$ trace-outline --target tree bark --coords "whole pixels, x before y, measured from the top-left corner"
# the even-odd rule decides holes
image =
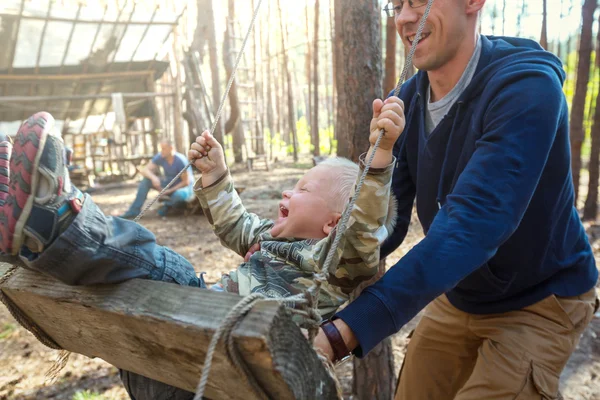
[[[308,2],[305,9],[305,16],[306,40],[307,48],[305,62],[306,77],[308,90],[308,103],[306,112],[307,126],[309,132],[311,132],[312,118],[312,53],[310,36],[309,17],[309,7]],[[311,145],[312,143],[312,136],[311,138]]]
[[[344,154],[344,147],[338,134],[338,154],[357,161],[360,154],[368,150],[369,127],[372,116],[372,100],[382,97],[381,13],[378,0],[339,0],[335,2],[336,10],[336,41],[339,52],[336,52],[338,67],[336,73],[338,96],[338,121],[336,125],[338,132],[347,135],[348,152]],[[393,376],[391,342],[386,339],[369,356],[362,360],[355,360],[355,389],[358,399],[391,399],[393,395],[393,387],[395,380]],[[380,276],[385,271],[383,262],[380,266]]]
[[[265,45],[266,53],[266,87],[265,94],[266,100],[267,122],[269,130],[269,159],[273,160],[273,140],[275,132],[275,125],[273,111],[273,96],[276,92],[273,88],[273,76],[271,58],[271,39],[270,25],[265,23],[266,29],[266,41]],[[271,6],[268,2],[267,22],[271,20]]]
[[[542,14],[543,16],[542,23],[542,27],[540,40],[540,44],[543,48],[547,50],[548,49],[547,32],[547,0],[543,0],[543,10]]]
[[[333,143],[336,139],[337,113],[337,84],[335,74],[336,76],[336,60],[337,48],[340,46],[336,46],[335,26],[336,23],[334,15],[334,10],[337,5],[335,0],[330,2],[329,10],[330,32],[331,52],[328,54],[332,54],[331,63],[332,80],[331,109],[331,115],[332,121],[331,126],[333,131],[332,134],[332,145],[330,149],[330,154],[333,152]],[[336,145],[336,153],[337,151],[337,143]]]
[[[313,99],[312,103],[313,109],[313,114],[311,126],[312,136],[312,143],[314,147],[313,152],[313,156],[320,156],[319,120],[319,26],[320,4],[319,0],[315,0],[315,14],[314,37],[314,42],[313,44],[314,48],[312,57],[313,59]]]
[[[593,18],[594,12],[597,6],[597,0],[585,0],[582,10],[582,22],[581,35],[578,54],[579,58],[577,70],[577,77],[574,97],[572,102],[570,128],[572,167],[573,181],[575,192],[575,204],[577,204],[580,180],[580,171],[582,164],[581,155],[581,151],[585,135],[583,122],[585,109],[586,98],[590,72],[590,64],[592,48],[592,34]]]
[[[347,135],[349,144],[348,153],[342,155],[357,161],[360,154],[368,150],[369,146],[369,128],[372,115],[372,103],[374,99],[382,97],[381,40],[380,30],[381,16],[378,0],[344,0],[344,7],[341,7],[341,24],[336,25],[336,35],[340,33],[336,43],[341,44],[341,59],[338,65],[343,68],[338,68],[338,124],[339,130]]]
[[[346,124],[340,125],[344,117],[345,113],[340,114],[341,105],[345,103],[345,98],[347,90],[344,89],[345,81],[345,72],[343,54],[342,54],[344,46],[338,45],[334,47],[334,77],[336,96],[336,112],[335,137],[337,141],[337,155],[341,157],[350,157],[350,139],[346,130]],[[344,37],[342,19],[342,12],[346,5],[346,0],[335,0],[334,5],[334,24],[335,28],[334,33],[333,43],[341,44]]]
[[[281,0],[278,0],[279,15],[280,19],[281,39],[283,54],[283,73],[285,77],[287,85],[287,96],[288,112],[289,132],[291,132],[291,137],[293,152],[293,158],[296,163],[298,160],[298,147],[294,100],[294,95],[292,83],[291,74],[289,67],[288,53],[286,48],[287,30],[287,26],[284,28],[281,4]]]
[[[211,74],[212,82],[212,95],[213,115],[216,115],[221,99],[220,85],[219,62],[217,52],[217,46],[215,22],[214,12],[212,0],[198,0],[198,5],[199,15],[203,13],[205,17],[204,19],[206,26],[206,41],[208,44],[208,51]],[[223,135],[224,135],[222,123],[218,123],[215,130],[215,138],[221,143],[223,143]]]
[[[505,35],[505,31],[506,15],[506,0],[503,0],[502,15],[502,35]]]
[[[396,75],[397,39],[397,32],[394,18],[387,18],[386,31],[386,56],[385,63],[384,90],[384,94],[387,94],[395,88],[397,81]]]
[[[353,393],[358,400],[391,400],[394,394],[397,378],[394,374],[394,362],[391,338],[387,338],[371,350],[367,356],[362,359],[355,358],[353,369],[354,374],[353,389]],[[380,261],[379,270],[374,279],[363,285],[360,285],[353,294],[352,299],[356,298],[364,288],[376,282],[385,272],[385,259]]]
[[[414,64],[410,64],[409,66],[408,64],[408,70],[406,76],[406,78],[407,80],[413,76],[415,72]],[[405,46],[404,47],[404,60],[406,60],[410,51],[410,48]]]
[[[243,156],[244,134],[241,119],[241,113],[236,82],[234,80],[229,93],[229,100],[231,112],[228,120],[225,125],[225,132],[233,135],[232,140],[232,144],[234,156],[234,162],[239,163],[243,163]],[[228,23],[225,33],[224,44],[224,62],[228,81],[233,73],[234,59],[233,37],[236,35],[233,31],[233,22],[235,19],[235,9],[233,0],[228,1],[229,8]]]
[[[586,199],[583,212],[583,220],[596,220],[598,209],[598,188],[600,177],[600,101],[598,101],[598,91],[596,91],[596,99],[594,115],[594,119],[591,131],[591,151],[588,169],[589,171],[588,193]],[[600,29],[597,34],[596,46],[595,73],[592,77],[600,80]]]

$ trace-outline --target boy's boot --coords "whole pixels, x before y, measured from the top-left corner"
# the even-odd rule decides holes
[[[22,124],[14,140],[12,155],[10,159],[10,181],[6,201],[0,208],[0,249],[7,254],[17,255],[24,245],[33,253],[40,253],[46,248],[65,230],[81,209],[84,199],[83,194],[70,183],[67,166],[67,155],[63,141],[54,131],[54,118],[46,112],[38,112]]]
[[[0,208],[4,205],[8,196],[10,176],[9,174],[10,170],[9,165],[10,159],[12,152],[12,142],[8,136],[0,133]]]

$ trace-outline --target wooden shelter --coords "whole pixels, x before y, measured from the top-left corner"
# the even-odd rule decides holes
[[[66,142],[74,151],[74,174],[94,175],[104,173],[109,175],[130,176],[136,172],[135,167],[157,152],[157,135],[178,139],[182,131],[180,104],[171,74],[166,73],[171,67],[172,37],[186,8],[178,9],[173,0],[147,2],[130,0],[89,2],[60,0],[3,0],[0,6],[0,41],[8,51],[0,52],[0,129],[10,134],[16,131],[18,124],[32,113],[42,110],[48,111],[54,116]]]

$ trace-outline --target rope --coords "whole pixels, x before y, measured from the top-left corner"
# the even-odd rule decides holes
[[[258,0],[258,3],[254,11],[250,25],[242,44],[241,48],[238,54],[229,80],[211,128],[210,132],[213,136],[229,93],[234,81],[236,73],[243,55],[247,42],[252,32],[258,15],[262,0]],[[140,219],[153,205],[175,182],[189,167],[193,165],[194,161],[192,160],[181,170],[139,214],[133,221],[137,223]]]
[[[62,347],[59,345],[25,314],[17,306],[0,288],[0,300],[7,308],[15,320],[22,326],[29,331],[43,344],[50,348],[57,350],[62,350]],[[12,266],[0,279],[0,287],[7,282],[10,277],[14,275],[18,268],[17,266]]]
[[[258,397],[262,399],[269,399],[269,397],[264,391],[252,373],[251,369],[246,365],[235,344],[232,334],[233,330],[246,314],[259,302],[275,302],[283,305],[290,303],[305,305],[309,306],[308,310],[315,310],[312,306],[312,300],[303,293],[299,295],[282,298],[268,298],[258,292],[244,297],[232,308],[216,331],[212,338],[207,351],[200,380],[196,389],[194,400],[200,400],[203,398],[211,369],[213,357],[220,339],[223,337],[226,347],[226,351],[229,359],[240,374],[246,383],[252,387]],[[320,316],[300,309],[288,308],[289,311],[309,318],[310,324],[318,328],[320,321]],[[339,383],[336,378],[331,361],[325,364],[328,373],[336,383],[337,392],[341,395],[341,391]],[[328,360],[322,353],[318,353],[319,358],[323,361]]]
[[[14,265],[0,278],[0,300],[6,307],[17,323],[30,332],[43,344],[48,347],[55,350],[60,350],[57,359],[46,373],[46,378],[52,381],[56,380],[61,370],[66,366],[70,353],[69,351],[65,350],[59,345],[40,327],[24,313],[19,308],[8,296],[4,294],[1,288],[15,273],[19,267]]]

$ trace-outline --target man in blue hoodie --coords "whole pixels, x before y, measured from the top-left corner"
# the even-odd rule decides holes
[[[426,236],[380,279],[332,319],[323,324],[315,343],[335,360],[352,352],[360,358],[386,337],[397,332],[420,311],[427,307],[408,347],[397,390],[396,399],[557,399],[560,373],[598,306],[595,287],[599,275],[589,243],[574,204],[574,190],[571,178],[568,109],[562,87],[565,74],[560,60],[531,40],[503,37],[488,37],[477,34],[478,18],[486,0],[435,0],[412,62],[421,72],[404,84],[399,96],[405,105],[406,127],[395,148],[397,163],[393,178],[393,191],[398,200],[398,222],[394,233],[382,247],[382,256],[386,256],[403,243],[416,197],[417,213]],[[411,46],[427,0],[393,0],[389,7],[404,45]],[[382,100],[374,101],[374,111],[382,107]]]

